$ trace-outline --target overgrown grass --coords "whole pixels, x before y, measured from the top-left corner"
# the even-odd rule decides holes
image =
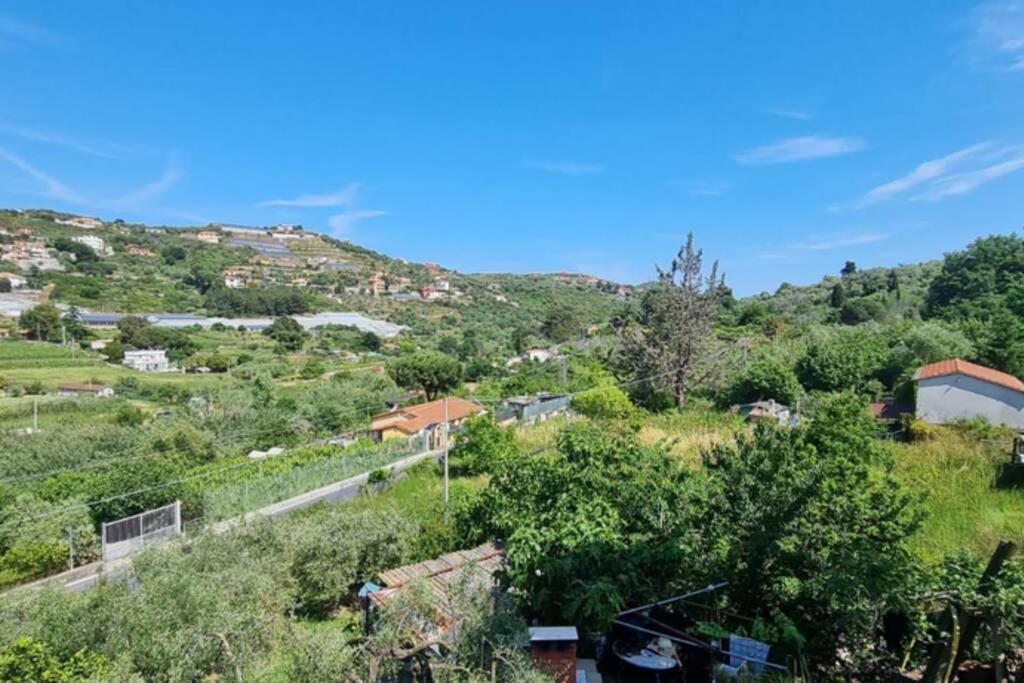
[[[934,441],[911,444],[893,444],[898,476],[911,488],[925,493],[928,516],[914,540],[914,547],[922,559],[933,562],[964,547],[984,557],[990,555],[999,540],[1008,539],[1024,545],[1024,487],[997,487],[1000,472],[1009,460],[1009,444],[982,442],[948,429],[941,429]]]
[[[687,409],[653,415],[644,420],[639,432],[640,440],[647,444],[662,444],[669,448],[669,452],[687,466],[697,468],[700,464],[700,453],[719,443],[727,443],[735,440],[737,434],[748,429],[743,419],[735,415],[703,407],[696,407]]]

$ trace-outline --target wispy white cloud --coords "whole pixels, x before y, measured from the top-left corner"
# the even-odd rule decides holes
[[[524,168],[539,170],[571,176],[580,176],[602,174],[607,171],[607,167],[602,164],[567,161],[533,160],[526,160],[521,163]]]
[[[889,239],[889,234],[875,231],[864,231],[866,232],[837,234],[825,237],[814,237],[769,251],[757,254],[757,258],[763,260],[781,260],[794,258],[801,254],[847,248],[869,244]]]
[[[356,209],[330,216],[328,220],[328,225],[335,234],[342,235],[350,233],[355,227],[357,223],[363,220],[388,215],[388,211],[365,209]]]
[[[1014,1],[985,3],[975,8],[973,15],[975,36],[975,57],[990,67],[1013,71],[1024,71],[1024,4]]]
[[[54,177],[26,159],[0,146],[0,160],[6,161],[40,184],[40,193],[48,198],[86,207],[115,209],[136,208],[164,194],[178,183],[184,176],[184,172],[176,160],[171,160],[165,168],[161,177],[123,195],[113,198],[91,197],[71,188],[68,184]]]
[[[61,36],[53,31],[8,15],[0,15],[0,47],[26,47],[38,45],[56,45],[62,41]]]
[[[19,169],[27,175],[40,183],[43,187],[43,193],[50,198],[72,202],[80,201],[80,197],[65,184],[28,161],[0,146],[0,158]]]
[[[769,144],[749,149],[737,155],[735,160],[742,164],[751,165],[787,163],[833,157],[858,151],[866,147],[865,141],[857,137],[842,137],[819,134],[785,139]]]
[[[261,202],[256,205],[261,207],[278,206],[315,208],[320,207],[350,206],[356,201],[360,187],[359,183],[353,182],[335,191],[321,194],[304,194],[291,199],[274,199]]]
[[[815,116],[811,113],[803,110],[779,108],[765,108],[761,110],[767,114],[778,117],[795,120],[806,121],[812,120]]]
[[[943,157],[926,161],[915,167],[912,171],[901,177],[878,186],[870,190],[860,202],[857,207],[866,206],[889,200],[924,183],[946,176],[952,170],[966,160],[991,147],[992,142],[982,142],[949,154]]]
[[[43,131],[28,127],[6,123],[0,123],[0,133],[11,135],[26,140],[63,148],[89,155],[107,159],[115,159],[122,158],[128,151],[124,146],[104,143],[87,142],[47,131]]]
[[[797,248],[802,251],[823,251],[868,244],[884,240],[890,237],[886,234],[877,232],[866,232],[857,234],[836,236],[825,240],[811,241],[797,245]]]
[[[184,171],[176,159],[172,159],[167,165],[158,179],[147,183],[129,193],[103,203],[108,204],[113,208],[136,207],[163,195],[177,185],[184,176]]]
[[[950,175],[936,182],[924,192],[911,199],[915,201],[939,201],[949,197],[967,194],[989,182],[1014,172],[1024,169],[1024,154],[1019,154],[1013,158],[973,171]]]

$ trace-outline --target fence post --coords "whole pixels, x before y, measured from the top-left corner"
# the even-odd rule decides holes
[[[69,552],[68,569],[70,570],[74,569],[74,559],[75,555],[74,540],[74,528],[69,526],[66,529],[69,541]]]

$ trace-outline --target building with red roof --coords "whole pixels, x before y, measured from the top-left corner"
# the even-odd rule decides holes
[[[449,428],[458,427],[469,417],[484,413],[484,408],[473,402],[457,397],[449,397],[421,404],[398,408],[373,416],[369,432],[372,438],[381,441],[396,439],[405,439],[410,440],[420,437],[425,438],[429,449],[438,449],[443,447],[443,433],[446,414]]]
[[[1018,378],[1007,373],[960,359],[950,359],[924,365],[915,372],[913,378],[917,384],[916,416],[928,422],[940,424],[982,417],[994,424],[1001,424],[1024,429],[1024,383]]]

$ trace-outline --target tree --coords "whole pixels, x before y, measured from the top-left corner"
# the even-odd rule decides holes
[[[362,333],[360,340],[360,344],[363,349],[373,352],[379,351],[382,345],[380,337],[372,331],[367,331]]]
[[[513,350],[516,354],[523,354],[529,347],[529,341],[530,335],[529,331],[521,327],[516,327],[512,332],[510,343],[511,343]]]
[[[54,241],[54,248],[62,252],[69,253],[73,256],[76,263],[80,264],[99,260],[95,251],[87,245],[65,237],[61,237]]]
[[[575,310],[570,307],[560,307],[548,313],[541,327],[542,334],[555,343],[563,343],[576,337],[580,329],[580,323]]]
[[[5,277],[0,279],[0,293],[8,293],[12,291],[12,285],[11,280]]]
[[[839,328],[833,331],[821,331],[811,336],[804,354],[797,362],[796,371],[802,385],[809,390],[838,391],[851,388],[861,391],[867,390],[870,381],[883,370],[888,347],[884,339],[872,330],[861,328]]]
[[[842,282],[836,282],[831,291],[829,302],[831,307],[835,309],[840,309],[846,301],[846,294]]]
[[[923,522],[921,498],[906,491],[894,475],[892,454],[878,444],[865,400],[848,393],[826,397],[812,412],[806,428],[759,427],[752,437],[740,436],[735,445],[719,444],[703,455],[704,480],[691,501],[698,548],[704,549],[688,572],[697,580],[728,581],[729,608],[746,616],[768,619],[778,613],[793,623],[819,661],[829,661],[838,646],[851,647],[869,642],[877,629],[877,616],[904,594],[914,561],[907,542]]]
[[[133,341],[137,333],[151,325],[149,321],[142,317],[133,315],[129,315],[120,319],[116,324],[122,343],[134,345]]]
[[[744,371],[736,378],[728,389],[726,396],[728,403],[733,404],[747,403],[759,400],[775,400],[784,404],[793,405],[802,393],[801,386],[791,365],[773,357],[765,356],[754,359]]]
[[[450,457],[452,468],[458,473],[471,476],[493,472],[500,461],[519,452],[514,430],[497,425],[491,416],[478,416],[468,420],[451,450]]]
[[[428,400],[434,400],[439,392],[449,391],[458,386],[462,378],[462,369],[458,361],[438,351],[420,351],[402,357],[390,364],[388,370],[395,382],[401,386],[409,388],[419,388],[424,391]]]
[[[902,300],[902,294],[900,281],[898,272],[894,269],[890,269],[887,274],[887,281],[886,286],[889,293],[894,295],[897,301]]]
[[[171,265],[183,260],[187,257],[187,253],[184,248],[178,245],[171,245],[163,248],[160,253],[165,263]]]
[[[43,341],[61,341],[61,315],[59,310],[51,304],[41,304],[23,312],[19,318],[19,326],[27,331],[27,336],[31,339]]]
[[[620,361],[639,389],[649,395],[662,391],[670,393],[679,407],[683,406],[690,390],[706,369],[718,307],[718,298],[725,280],[718,276],[718,263],[714,262],[709,276],[703,274],[703,251],[694,249],[692,232],[667,271],[658,268],[659,277],[656,284],[645,292],[641,300],[637,324],[626,326],[620,334],[622,345]]]
[[[101,654],[81,650],[66,658],[60,657],[48,643],[24,635],[8,646],[0,650],[0,680],[18,683],[73,683],[81,681],[101,680],[109,669],[109,661]]]
[[[845,302],[840,310],[839,318],[842,323],[848,325],[855,325],[874,320],[879,321],[883,319],[886,311],[884,306],[881,302],[874,299],[866,298],[860,298]]]
[[[294,318],[284,316],[276,318],[272,324],[264,330],[264,334],[284,346],[286,349],[294,351],[302,348],[304,342],[308,335],[303,328]]]
[[[456,508],[456,527],[466,544],[494,538],[506,538],[510,562],[505,580],[523,600],[527,617],[537,616],[543,622],[585,623],[599,630],[626,604],[638,604],[670,584],[687,546],[684,528],[687,513],[679,504],[684,473],[662,449],[642,445],[634,436],[612,437],[590,424],[578,424],[558,434],[558,452],[540,456],[514,453],[498,460],[488,486],[465,506]]]
[[[840,272],[843,277],[855,274],[857,271],[857,267],[854,261],[846,261],[843,267]]]

